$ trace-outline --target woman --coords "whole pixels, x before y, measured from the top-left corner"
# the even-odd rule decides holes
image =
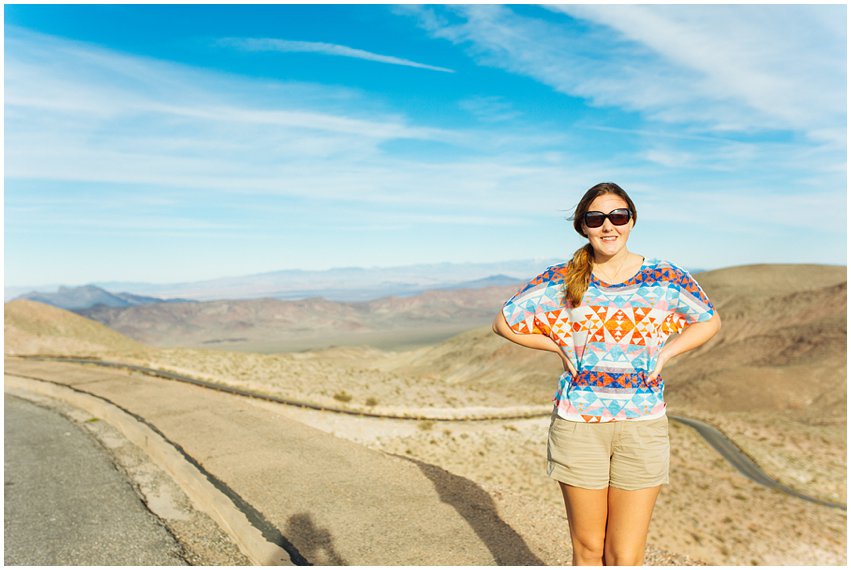
[[[627,250],[627,241],[637,219],[636,207],[624,190],[614,183],[601,183],[587,190],[571,217],[575,230],[589,241],[568,262],[551,266],[523,286],[504,306],[494,322],[495,333],[528,348],[552,351],[560,357],[565,371],[560,378],[548,435],[548,475],[559,482],[565,503],[572,542],[574,565],[641,565],[653,509],[662,484],[667,484],[670,451],[662,369],[671,359],[708,341],[720,329],[720,317],[705,293],[685,269],[668,261],[643,257]],[[680,333],[675,340],[665,343],[670,333]]]

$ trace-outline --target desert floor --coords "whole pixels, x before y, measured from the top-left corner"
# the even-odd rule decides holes
[[[842,510],[815,504],[754,483],[734,469],[690,427],[672,420],[670,424],[671,454],[670,485],[664,486],[656,505],[647,544],[715,565],[846,565],[846,513]],[[505,408],[518,405],[525,410],[536,404],[546,409],[540,394],[508,399],[504,390],[485,390],[460,383],[429,384],[422,379],[399,372],[399,362],[415,359],[415,353],[391,353],[368,348],[271,355],[183,349],[164,349],[121,359],[241,387],[345,408],[395,413],[414,410]],[[513,497],[534,517],[536,512],[550,521],[557,516],[563,524],[549,529],[554,544],[569,544],[569,531],[558,484],[546,475],[546,442],[549,414],[522,420],[445,421],[401,420],[363,417],[256,402],[312,426],[372,448],[425,461],[477,482],[495,497]],[[764,471],[791,487],[817,497],[844,503],[846,484],[845,422],[794,430],[790,436],[789,421],[770,414],[721,413],[669,404],[668,413],[706,420],[732,438]]]

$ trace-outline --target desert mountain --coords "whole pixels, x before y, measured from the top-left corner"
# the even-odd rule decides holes
[[[435,290],[411,296],[389,297],[363,302],[339,302],[316,297],[295,301],[273,299],[227,300],[186,303],[150,304],[122,308],[102,306],[76,311],[140,342],[161,347],[210,347],[251,352],[278,352],[344,345],[369,345],[390,349],[434,344],[466,330],[490,323],[504,300],[515,292],[519,283],[506,286],[494,286],[476,289]]]
[[[78,311],[101,305],[107,307],[126,307],[152,303],[185,302],[192,302],[188,299],[166,299],[137,295],[125,292],[112,293],[102,288],[92,285],[73,287],[60,286],[57,292],[53,293],[36,291],[21,295],[17,298],[40,302],[60,308],[69,310]]]
[[[815,265],[778,265],[741,266],[706,272],[699,275],[698,280],[716,305],[723,320],[722,330],[709,343],[671,362],[668,376],[684,380],[672,382],[666,389],[666,399],[674,405],[687,402],[699,402],[702,409],[729,412],[784,411],[786,415],[809,423],[844,419],[846,414],[847,284],[846,267]]]
[[[453,336],[490,323],[504,300],[516,291],[517,284],[475,289],[434,290],[416,295],[400,297],[392,296],[365,302],[341,302],[318,298],[290,301],[276,299],[226,300],[191,303],[151,304],[120,308],[103,306],[76,311],[140,342],[161,347],[208,347],[239,351],[268,353],[338,346],[369,345],[384,349],[399,349],[431,346]],[[749,343],[762,342],[760,333],[785,329],[782,335],[796,334],[802,339],[796,343],[786,342],[788,350],[771,356],[778,363],[819,347],[807,347],[808,339],[820,338],[821,331],[808,331],[811,321],[837,314],[839,290],[831,292],[830,287],[844,288],[845,268],[834,266],[783,264],[765,264],[736,267],[697,273],[699,280],[726,320],[722,338],[733,343],[744,333]],[[844,339],[844,326],[826,327],[823,332]],[[786,318],[794,318],[795,327],[786,326]]]
[[[72,312],[39,302],[24,299],[20,299],[5,303],[4,326],[5,354],[16,354],[89,355],[106,352],[127,352],[146,350],[145,346],[99,323],[80,316]]]

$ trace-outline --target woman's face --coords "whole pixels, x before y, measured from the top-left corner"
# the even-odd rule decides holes
[[[610,219],[606,218],[602,226],[595,228],[590,228],[586,226],[583,219],[582,227],[595,251],[607,258],[615,255],[625,248],[630,232],[634,225],[634,219],[631,218],[627,224],[620,226],[613,225]],[[598,211],[608,215],[612,210],[623,208],[630,209],[625,200],[615,194],[603,194],[594,199],[590,205],[588,211]]]

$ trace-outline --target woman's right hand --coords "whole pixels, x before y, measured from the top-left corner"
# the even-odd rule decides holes
[[[568,372],[575,377],[577,373],[573,365],[564,353],[559,350],[558,354],[562,361],[564,371]]]

